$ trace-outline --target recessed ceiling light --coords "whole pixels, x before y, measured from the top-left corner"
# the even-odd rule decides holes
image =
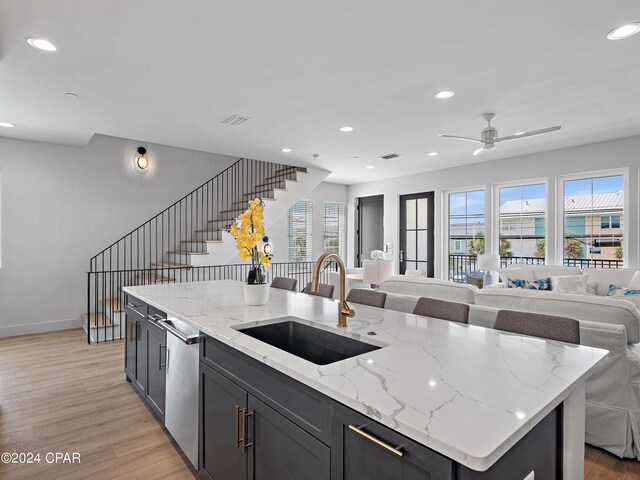
[[[65,92],[65,96],[70,99],[77,99],[78,97],[79,96],[75,93],[71,92],[67,92],[66,94]]]
[[[349,126],[344,126],[339,129],[342,132],[352,132],[354,130],[353,127]]]
[[[437,99],[447,99],[453,97],[455,94],[455,92],[447,90],[443,90],[435,94],[434,97]]]
[[[640,32],[640,23],[636,22],[620,26],[610,31],[607,35],[607,39],[612,40],[618,40],[622,39],[627,38],[639,32]]]
[[[27,39],[27,43],[33,47],[42,50],[49,52],[53,52],[57,50],[57,48],[54,44],[47,40],[42,38],[31,37]]]
[[[369,169],[373,169],[376,167],[372,165],[370,165],[365,168]]]
[[[7,122],[0,122],[0,127],[11,128],[15,127],[15,125],[11,123]]]
[[[427,155],[427,156],[434,157],[438,155],[438,152],[429,152]]]
[[[522,135],[526,132],[523,131],[521,132],[517,132],[512,135],[520,136],[518,135]]]
[[[293,151],[292,150],[291,148],[282,148],[281,151],[285,153],[289,153]]]

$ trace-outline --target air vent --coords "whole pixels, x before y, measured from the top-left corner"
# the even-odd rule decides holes
[[[380,158],[387,160],[398,158],[400,155],[401,154],[393,153],[391,154],[389,154],[381,156]]]
[[[224,122],[221,123],[227,124],[233,126],[238,126],[244,123],[250,119],[249,117],[244,116],[236,114],[235,114],[222,121]]]

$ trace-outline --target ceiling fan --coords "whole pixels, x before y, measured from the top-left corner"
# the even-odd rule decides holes
[[[491,121],[495,118],[495,113],[489,113],[482,115],[489,125],[481,131],[480,139],[476,139],[467,137],[443,134],[440,135],[441,137],[450,138],[473,142],[482,144],[482,146],[474,151],[472,155],[476,156],[486,150],[491,150],[495,148],[495,144],[500,142],[528,137],[551,132],[561,129],[561,126],[556,126],[525,132],[521,132],[511,135],[503,137],[498,137],[498,132],[496,128],[491,125]]]

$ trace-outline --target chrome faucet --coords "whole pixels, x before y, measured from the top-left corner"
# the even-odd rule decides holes
[[[323,264],[328,260],[335,260],[338,266],[340,277],[340,300],[338,306],[338,328],[347,328],[347,317],[354,317],[355,311],[351,309],[347,303],[345,298],[346,270],[343,262],[337,254],[333,253],[325,253],[319,257],[314,268],[311,290],[312,293],[318,293],[320,270]]]

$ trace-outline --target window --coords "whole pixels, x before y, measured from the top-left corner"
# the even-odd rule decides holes
[[[344,259],[346,250],[346,210],[344,204],[325,202],[324,207],[323,249],[325,253],[335,253]]]
[[[616,268],[622,266],[623,254],[624,185],[624,175],[609,176],[564,180],[563,185],[564,204],[563,209],[563,247],[565,264],[586,267]]]
[[[499,246],[498,251],[501,257],[510,257],[515,261],[519,261],[527,263],[543,263],[545,256],[545,236],[546,230],[545,226],[546,208],[546,184],[535,184],[500,187],[498,191],[499,211]]]
[[[621,217],[618,215],[610,215],[606,216],[601,216],[600,219],[601,225],[601,229],[616,229],[620,228],[621,224]]]
[[[309,200],[302,200],[293,205],[288,212],[288,262],[303,262],[312,261],[312,248],[313,202]]]
[[[449,237],[448,241],[449,259],[449,279],[460,282],[466,281],[466,276],[470,271],[475,270],[475,256],[485,252],[485,229],[486,225],[485,206],[485,190],[474,191],[450,193],[448,197],[449,218],[448,223]]]

